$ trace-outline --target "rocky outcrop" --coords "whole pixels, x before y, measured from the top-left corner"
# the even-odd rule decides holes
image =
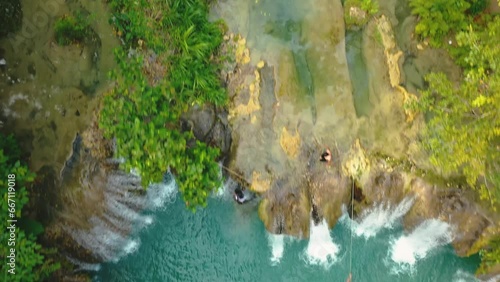
[[[231,133],[227,118],[227,113],[225,110],[207,105],[202,106],[194,106],[186,113],[181,118],[181,128],[185,131],[191,131],[196,139],[205,143],[213,147],[219,148],[221,152],[221,158],[224,158],[228,154],[231,144]]]
[[[246,46],[246,40],[233,36],[237,40],[232,40],[236,55],[236,69],[229,75],[228,86],[232,104],[229,114],[233,139],[230,168],[240,174],[243,181],[249,184],[250,189],[261,194],[263,198],[259,213],[267,229],[273,233],[284,233],[307,238],[312,212],[317,219],[325,218],[332,227],[341,215],[341,206],[349,197],[349,180],[340,173],[338,153],[334,164],[326,165],[318,161],[323,149],[338,143],[342,146],[350,143],[351,129],[356,115],[352,100],[351,89],[345,54],[343,11],[340,1],[319,1],[307,12],[302,25],[286,31],[286,36],[278,38],[285,40],[301,38],[311,44],[297,50],[284,48],[275,54],[267,54],[269,61],[252,64]],[[267,29],[278,33],[280,22],[266,24]],[[332,135],[331,128],[336,128],[336,133]],[[339,140],[338,135],[346,138]]]
[[[468,256],[479,251],[479,246],[484,246],[485,241],[487,241],[500,231],[499,222],[495,221],[494,216],[472,200],[474,197],[473,192],[465,188],[433,184],[418,177],[413,177],[410,182],[410,189],[416,196],[416,200],[414,205],[404,219],[405,227],[411,230],[426,219],[436,218],[448,223],[454,228],[454,237],[452,243],[456,251],[459,256]]]
[[[356,185],[359,189],[359,195],[355,197],[354,208],[355,214],[359,214],[364,210],[376,204],[385,203],[394,206],[401,202],[406,196],[415,199],[412,207],[403,219],[404,225],[407,230],[412,230],[427,219],[438,219],[452,225],[454,237],[452,243],[459,256],[468,256],[477,252],[493,237],[500,232],[500,220],[490,211],[486,210],[473,200],[475,198],[474,193],[471,189],[449,184],[437,184],[444,182],[431,178],[426,178],[413,166],[408,167],[402,163],[398,164],[390,164],[383,158],[367,155],[360,143],[356,141],[343,164],[343,170],[345,174],[350,175],[356,180]]]
[[[239,47],[239,64],[228,83],[232,104],[229,117],[233,130],[231,169],[239,172],[251,189],[261,195],[259,215],[268,231],[277,234],[288,234],[303,238],[309,235],[311,217],[315,224],[325,219],[332,228],[341,215],[343,205],[353,208],[355,218],[374,205],[396,206],[402,202],[415,203],[404,218],[404,227],[409,231],[428,219],[437,219],[449,223],[454,229],[456,235],[452,242],[459,255],[465,256],[477,252],[498,230],[499,223],[491,213],[482,209],[467,190],[457,186],[448,187],[442,177],[426,175],[425,171],[431,169],[427,156],[418,143],[418,135],[424,124],[423,117],[406,109],[404,105],[417,97],[405,88],[404,62],[413,56],[412,51],[399,49],[389,17],[381,16],[370,20],[363,31],[362,52],[366,65],[370,104],[372,108],[366,115],[358,118],[353,106],[352,91],[345,55],[344,30],[340,1],[319,1],[307,14],[300,29],[300,38],[309,44],[298,52],[285,47],[276,54],[266,54],[270,59],[266,62],[253,65],[244,47]],[[319,157],[326,147],[335,152],[331,164],[319,163]],[[411,21],[405,21],[405,28],[411,25]],[[405,48],[414,46],[408,43]],[[391,19],[398,20],[393,14]]]

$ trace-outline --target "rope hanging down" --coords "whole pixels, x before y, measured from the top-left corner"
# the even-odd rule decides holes
[[[352,252],[353,238],[353,221],[354,216],[353,212],[354,202],[354,179],[352,179],[351,199],[351,218],[352,216],[350,223],[350,258],[349,271],[349,275],[347,279],[347,282],[351,282],[352,276],[352,262],[353,256]]]

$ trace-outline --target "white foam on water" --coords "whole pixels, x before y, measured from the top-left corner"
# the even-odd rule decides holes
[[[404,272],[412,272],[416,263],[420,260],[424,259],[431,251],[441,246],[448,244],[453,240],[451,227],[448,223],[440,221],[436,219],[432,219],[422,222],[417,228],[407,235],[403,235],[396,239],[391,239],[389,254],[391,260],[397,264],[390,270],[394,273],[397,274]]]
[[[393,228],[394,224],[409,211],[409,209],[413,206],[414,200],[413,198],[407,197],[400,202],[396,207],[393,207],[389,204],[377,204],[373,207],[364,211],[360,217],[360,219],[352,222],[352,226],[354,234],[359,237],[362,236],[366,239],[373,237],[381,230],[385,228],[388,229]]]
[[[140,244],[139,240],[131,240],[124,246],[123,250],[124,254],[128,255],[138,250]]]
[[[223,198],[226,193],[228,187],[228,183],[231,181],[235,181],[229,176],[227,178],[221,186],[216,188],[211,195],[216,198]],[[223,171],[223,163],[221,162],[219,162],[219,178],[222,180],[224,180]]]
[[[147,194],[148,201],[149,205],[148,209],[155,210],[161,208],[165,206],[165,204],[170,203],[174,201],[177,193],[177,185],[173,177],[170,181],[163,183],[158,183],[152,184],[148,187]]]
[[[328,268],[336,262],[338,261],[338,256],[340,249],[338,245],[333,242],[328,225],[325,219],[318,225],[314,225],[313,219],[311,220],[310,227],[310,236],[308,245],[306,251],[305,249],[304,257],[307,263],[315,265],[320,265],[326,268]]]
[[[146,216],[145,219],[145,224],[148,225],[152,224],[154,220],[152,216]]]
[[[284,240],[285,235],[269,234],[268,235],[268,240],[271,251],[272,254],[271,259],[272,264],[278,264],[280,261],[283,255],[284,251],[284,244],[285,246]]]
[[[455,274],[454,274],[452,282],[479,282],[481,281],[472,274],[464,271],[460,269],[459,268]],[[498,280],[494,280],[492,282],[496,281]]]
[[[497,275],[490,278],[486,280],[482,280],[478,278],[472,273],[467,272],[461,269],[458,269],[456,273],[454,275],[452,279],[453,282],[496,282],[500,281],[500,274]]]
[[[100,270],[101,269],[101,265],[99,264],[90,263],[86,263],[76,259],[66,256],[67,260],[71,262],[78,267],[75,271],[75,272],[80,271],[92,271],[96,272]]]
[[[237,184],[235,180],[234,180],[230,177],[229,177],[224,181],[223,185],[214,191],[213,196],[217,198],[224,198],[224,195],[225,197],[227,191],[229,191],[234,190]]]
[[[62,227],[80,246],[92,252],[93,255],[103,261],[111,261],[116,262],[122,257],[137,251],[140,245],[138,239],[130,239],[133,235],[154,222],[153,215],[143,215],[144,209],[153,210],[165,206],[166,202],[174,200],[177,192],[177,188],[175,180],[171,175],[166,175],[163,183],[154,184],[149,187],[145,195],[142,190],[140,179],[137,175],[117,171],[109,175],[104,190],[104,201],[105,205],[102,213],[94,216],[88,220],[92,228],[88,228],[65,226]]]

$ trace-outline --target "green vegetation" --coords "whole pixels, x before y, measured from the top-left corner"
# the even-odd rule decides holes
[[[426,77],[429,87],[422,95],[416,104],[416,108],[431,114],[425,134],[424,146],[431,154],[431,162],[447,173],[462,172],[470,186],[477,188],[482,198],[490,201],[494,209],[500,200],[500,184],[499,167],[500,153],[497,146],[500,140],[500,120],[498,108],[500,104],[500,50],[497,39],[500,35],[500,18],[496,17],[483,31],[477,32],[471,28],[466,32],[459,33],[456,37],[459,47],[468,50],[468,54],[463,61],[468,63],[464,74],[465,78],[458,88],[454,86],[443,73],[431,73]]]
[[[488,273],[488,270],[493,267],[499,264],[500,264],[500,237],[497,237],[497,238],[490,241],[488,247],[483,249],[479,252],[481,257],[481,264],[478,270],[477,271],[478,274],[483,274]]]
[[[431,73],[425,77],[429,85],[417,102],[413,103],[413,108],[427,113],[429,118],[422,142],[430,154],[430,162],[445,173],[458,173],[464,176],[468,184],[477,190],[480,198],[488,202],[491,209],[496,211],[500,205],[500,153],[498,145],[500,141],[500,49],[498,45],[498,39],[500,35],[500,16],[495,16],[485,17],[487,23],[483,25],[472,25],[456,35],[457,46],[450,47],[450,51],[464,70],[464,77],[459,85],[454,85],[443,73]],[[492,267],[500,263],[500,240],[497,238],[486,243],[486,247],[480,251],[482,262],[477,273],[485,273]]]
[[[221,184],[218,165],[216,161],[220,151],[200,142],[194,142],[193,132],[181,132],[179,118],[191,105],[210,103],[220,107],[226,104],[227,96],[221,85],[217,75],[220,65],[214,59],[222,41],[223,25],[219,22],[208,22],[208,4],[201,0],[145,1],[111,0],[110,4],[113,12],[112,22],[125,43],[122,49],[116,51],[116,58],[119,64],[119,70],[112,75],[116,82],[114,89],[104,98],[100,119],[100,127],[108,138],[116,138],[117,156],[125,159],[124,170],[137,169],[141,176],[143,185],[161,181],[164,173],[170,168],[177,177],[179,187],[187,206],[194,211],[199,206],[205,206],[209,193]]]
[[[27,166],[20,164],[20,151],[13,137],[0,135],[0,191],[2,196],[2,200],[0,204],[0,227],[2,230],[0,237],[1,238],[0,251],[4,259],[0,267],[3,276],[9,277],[8,281],[40,281],[46,278],[53,272],[59,268],[60,264],[44,258],[42,254],[46,251],[36,242],[36,236],[44,230],[38,230],[39,225],[21,217],[23,208],[28,202],[28,194],[25,185],[34,180],[34,174],[28,171]],[[17,220],[15,233],[16,235],[15,246],[8,245],[10,234],[8,227],[9,211],[13,206],[9,206],[8,197],[8,174],[15,174],[15,216]],[[16,266],[15,275],[7,273],[9,266],[5,257],[11,254],[11,248],[15,248]],[[19,228],[23,221],[26,228]]]
[[[55,34],[56,42],[60,45],[66,45],[78,43],[83,43],[86,39],[91,34],[91,30],[90,25],[88,19],[80,14],[82,13],[77,13],[76,16],[70,15],[66,15],[58,19],[55,23]]]
[[[8,33],[17,31],[22,25],[22,14],[23,16],[20,0],[0,0],[0,11],[2,11],[2,15],[0,18],[0,38],[8,34]]]
[[[418,22],[414,31],[420,36],[429,39],[429,43],[434,47],[441,47],[446,36],[453,32],[457,33],[466,30],[470,24],[473,24],[473,17],[483,11],[488,4],[488,0],[437,0],[433,1],[421,0],[411,0],[410,5],[413,14],[418,16]]]
[[[379,9],[378,2],[375,0],[346,0],[344,4],[344,18],[347,28],[356,28],[364,26],[368,21],[374,14],[378,13]]]

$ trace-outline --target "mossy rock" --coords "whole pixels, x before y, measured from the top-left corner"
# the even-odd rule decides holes
[[[378,12],[378,2],[371,0],[347,0],[344,4],[344,18],[346,26],[346,29],[351,29],[355,30],[363,27],[367,23],[371,16]]]
[[[0,0],[0,10],[2,14],[0,18],[0,38],[5,36],[10,33],[14,32],[20,29],[22,25],[22,21],[23,15],[20,0]]]
[[[77,16],[70,15],[66,15],[56,21],[54,29],[55,29],[55,36],[56,42],[60,45],[67,45],[75,43],[83,43],[86,39],[90,37],[92,33],[88,20],[80,14],[75,15]]]

